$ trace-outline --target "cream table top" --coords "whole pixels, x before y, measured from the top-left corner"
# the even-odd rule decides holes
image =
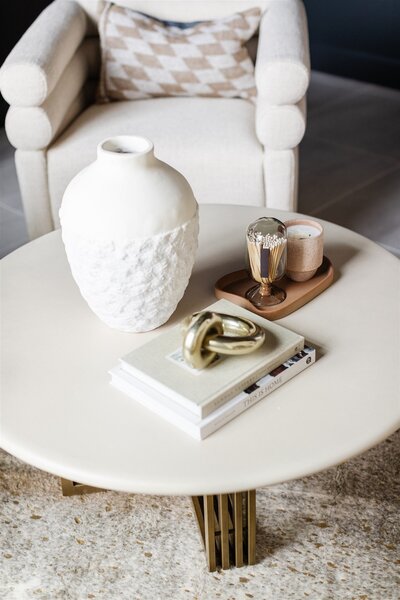
[[[81,483],[127,492],[186,495],[222,493],[250,489],[307,475],[341,462],[377,444],[400,426],[399,370],[399,261],[379,246],[346,229],[321,221],[325,228],[325,252],[335,264],[336,276],[333,285],[310,303],[278,322],[302,334],[321,351],[317,363],[204,441],[196,441],[111,387],[107,371],[117,363],[119,357],[158,334],[159,330],[146,334],[119,333],[102,324],[82,299],[69,270],[59,230],[25,245],[1,261],[2,289],[2,334],[1,447],[20,459],[46,471]],[[217,278],[244,265],[244,235],[247,225],[258,216],[271,215],[284,220],[297,215],[263,208],[201,205],[200,234],[198,258],[188,289],[167,327],[214,301],[213,286]]]

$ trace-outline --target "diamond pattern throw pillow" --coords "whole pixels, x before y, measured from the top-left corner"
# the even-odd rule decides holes
[[[166,96],[199,96],[254,99],[256,94],[253,63],[244,44],[255,34],[259,24],[262,10],[255,8],[217,20],[195,23],[183,28],[176,25],[171,25],[124,7],[108,4],[103,12],[100,23],[100,33],[102,49],[102,69],[100,85],[100,100],[127,100]]]

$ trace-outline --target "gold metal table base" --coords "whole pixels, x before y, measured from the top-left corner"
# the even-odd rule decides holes
[[[215,571],[219,566],[223,569],[228,569],[232,566],[240,567],[246,564],[251,565],[255,563],[256,515],[256,490],[236,493],[192,497],[194,510],[204,544],[209,571]]]
[[[192,497],[193,508],[204,544],[209,571],[214,571],[218,568],[228,569],[232,566],[240,567],[246,564],[250,565],[255,564],[256,518],[256,490],[226,494],[199,496]],[[62,492],[64,496],[78,495],[106,491],[100,488],[93,487],[61,478]]]
[[[69,496],[86,494],[93,493],[101,492],[106,490],[100,488],[94,487],[65,479],[61,478],[61,484],[62,492],[63,496]]]

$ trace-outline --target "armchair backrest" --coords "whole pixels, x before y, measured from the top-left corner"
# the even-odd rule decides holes
[[[228,16],[236,12],[243,11],[254,6],[258,6],[264,10],[269,4],[277,0],[113,0],[113,3],[122,6],[148,14],[164,20],[187,21],[205,20]],[[105,0],[76,0],[85,10],[96,24],[105,4]]]

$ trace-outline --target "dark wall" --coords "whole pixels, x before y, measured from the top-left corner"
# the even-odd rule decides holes
[[[52,1],[50,0],[13,0],[10,2],[4,0],[0,0],[0,65],[4,62],[5,58],[16,43],[42,10]],[[0,125],[3,124],[8,105],[0,95]]]
[[[314,69],[389,86],[400,88],[400,0],[304,0],[308,16],[312,65]],[[49,4],[51,0],[14,0],[7,2],[0,0],[0,65],[11,49],[40,12]],[[0,125],[4,122],[7,105],[0,96]]]
[[[400,0],[304,0],[308,18],[312,67],[314,69],[392,87],[400,88]]]

